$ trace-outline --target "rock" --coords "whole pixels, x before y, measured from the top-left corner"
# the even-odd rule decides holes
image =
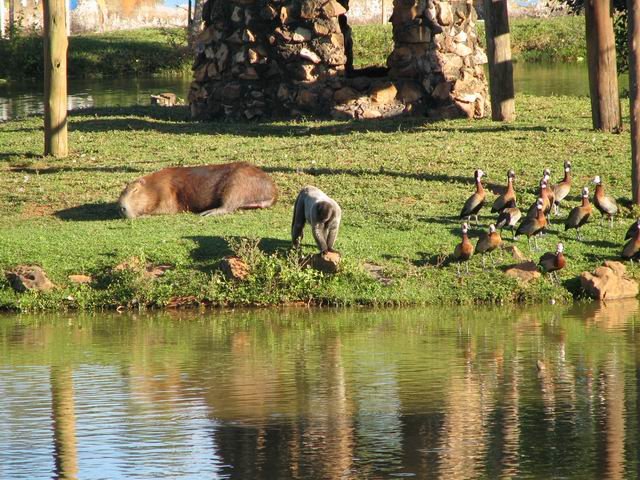
[[[360,96],[359,92],[350,87],[343,87],[335,92],[334,96],[334,100],[336,104],[342,104],[359,97]]]
[[[230,256],[222,259],[219,265],[219,268],[228,280],[243,281],[250,275],[250,268],[242,259],[236,256]]]
[[[381,112],[377,109],[373,108],[365,108],[358,116],[358,118],[365,119],[377,119],[382,117],[383,116]]]
[[[337,17],[346,13],[346,9],[339,3],[335,0],[329,0],[322,8],[324,14],[328,17]]]
[[[21,265],[14,268],[13,270],[6,273],[6,277],[13,289],[18,292],[24,292],[33,290],[46,292],[55,288],[55,285],[50,281],[41,267],[32,265]]]
[[[371,98],[373,102],[384,104],[390,103],[394,101],[396,96],[398,92],[397,89],[393,83],[388,83],[381,86],[374,87],[371,94]]]
[[[447,26],[453,24],[453,12],[451,6],[448,2],[441,1],[437,3],[438,19],[440,24]]]
[[[299,56],[316,64],[320,63],[321,61],[320,57],[314,52],[307,48],[302,48],[299,53]]]
[[[538,271],[537,266],[534,262],[530,261],[526,261],[512,266],[507,268],[504,273],[508,276],[512,278],[518,279],[520,281],[527,283],[537,279],[541,277],[541,273]]]
[[[580,276],[581,285],[587,294],[593,298],[599,300],[612,300],[616,299],[636,297],[639,291],[638,283],[635,281],[626,277],[626,268],[621,262],[605,261],[604,265],[597,268],[593,273],[583,272]]]
[[[308,29],[301,27],[297,27],[299,28],[296,28],[293,34],[292,39],[294,42],[307,42],[311,40],[312,36],[312,32]]]
[[[167,92],[156,95],[151,95],[150,97],[151,105],[155,105],[167,107],[168,106],[174,106],[177,102],[177,98],[175,94],[170,92]],[[207,67],[205,63],[205,72]]]
[[[305,89],[299,92],[296,99],[297,104],[302,107],[311,108],[317,105],[318,99],[318,95]]]
[[[454,53],[462,57],[465,57],[472,54],[473,50],[469,47],[466,45],[462,43],[457,43],[454,49]]]
[[[76,274],[72,275],[69,275],[68,278],[72,283],[79,284],[89,284],[93,282],[93,278],[91,276],[80,274]]]
[[[373,279],[384,285],[388,285],[392,283],[392,279],[384,275],[384,269],[382,266],[367,262],[366,261],[363,265],[365,270]]]
[[[337,252],[328,252],[324,254],[313,254],[306,257],[302,260],[301,265],[303,268],[310,267],[321,272],[328,274],[333,274],[337,273],[341,259],[341,255]]]
[[[421,99],[424,95],[424,91],[420,84],[416,82],[410,81],[402,82],[398,91],[398,97],[405,103],[413,103]]]
[[[127,270],[141,274],[145,278],[153,279],[163,275],[168,270],[173,267],[169,265],[154,265],[150,262],[143,263],[141,259],[134,256],[120,263],[113,268],[113,271],[120,272]]]
[[[527,260],[527,258],[520,250],[517,246],[513,246],[511,245],[505,247],[504,250],[506,252],[515,260],[519,261],[523,261]]]

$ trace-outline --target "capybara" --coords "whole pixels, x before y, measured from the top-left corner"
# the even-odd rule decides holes
[[[309,223],[316,243],[322,254],[329,252],[334,252],[333,247],[336,240],[341,220],[341,209],[337,202],[329,197],[322,191],[316,187],[312,186],[306,186],[300,191],[295,203],[294,208],[292,224],[292,243],[294,248],[298,248],[303,235],[305,223]]]
[[[134,218],[146,215],[169,214],[188,212],[199,213],[204,216],[227,214],[239,209],[268,208],[277,201],[277,189],[270,176],[257,167],[245,162],[235,162],[227,164],[190,167],[169,167],[140,178],[128,184],[119,197],[118,204],[122,215],[128,218]]]

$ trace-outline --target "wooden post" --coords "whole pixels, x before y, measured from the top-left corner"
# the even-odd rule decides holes
[[[632,163],[631,175],[632,183],[632,199],[634,204],[640,205],[640,82],[640,0],[627,0],[628,38],[629,62],[630,117],[631,131]]]
[[[4,39],[6,35],[6,25],[5,4],[5,0],[0,0],[0,39]]]
[[[489,65],[489,77],[492,117],[493,121],[512,121],[515,117],[515,95],[513,79],[513,66],[511,55],[509,21],[508,17],[507,0],[484,0],[485,27],[487,50]]]
[[[188,11],[187,26],[190,28],[192,20],[192,0],[188,0]]]
[[[44,120],[45,140],[45,155],[52,155],[56,157],[66,157],[68,152],[67,137],[67,55],[68,41],[66,33],[66,23],[65,0],[45,0],[43,4],[44,14],[44,63],[45,73],[44,98],[45,116]]]
[[[586,39],[593,128],[610,132],[619,132],[622,128],[617,77],[616,59],[611,0],[585,0],[585,11]]]

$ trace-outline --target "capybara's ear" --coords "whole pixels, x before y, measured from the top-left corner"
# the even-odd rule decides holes
[[[144,178],[140,178],[138,181],[140,185],[144,185],[146,183],[146,179]]]

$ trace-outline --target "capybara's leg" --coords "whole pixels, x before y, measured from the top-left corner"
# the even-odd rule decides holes
[[[217,208],[204,211],[199,214],[202,216],[213,216],[222,215],[226,214],[231,213],[237,209],[235,208],[230,208],[227,206],[222,206]]]
[[[303,237],[303,233],[306,219],[305,220],[304,201],[301,194],[299,194],[295,202],[292,223],[292,244],[294,248],[298,248]]]

